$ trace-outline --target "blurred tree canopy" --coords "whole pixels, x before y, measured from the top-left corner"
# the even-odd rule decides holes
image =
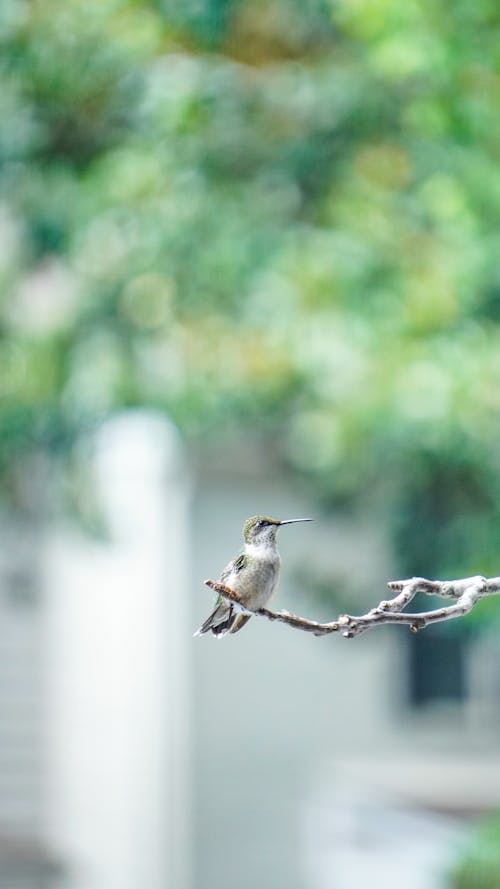
[[[77,435],[117,406],[147,404],[167,410],[187,437],[215,439],[236,426],[248,432],[266,430],[280,459],[302,473],[325,506],[375,495],[385,502],[404,571],[499,573],[500,499],[500,288],[498,220],[500,204],[500,9],[497,0],[337,0],[149,0],[3,0],[0,9],[0,449],[4,479],[21,454],[42,448],[69,450]]]

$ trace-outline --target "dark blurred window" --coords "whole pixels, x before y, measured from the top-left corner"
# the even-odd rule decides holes
[[[409,697],[411,705],[417,707],[429,704],[449,701],[459,703],[465,700],[467,694],[466,671],[467,649],[467,638],[460,633],[452,634],[435,627],[429,631],[411,636],[407,649],[409,662]]]

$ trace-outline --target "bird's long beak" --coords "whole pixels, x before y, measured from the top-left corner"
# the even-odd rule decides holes
[[[306,522],[310,522],[314,520],[311,518],[299,518],[297,519],[283,520],[279,522],[279,525],[284,525],[293,523]]]

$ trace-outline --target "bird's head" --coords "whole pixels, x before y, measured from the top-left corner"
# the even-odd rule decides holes
[[[256,516],[246,520],[243,529],[243,536],[246,544],[261,545],[274,545],[278,528],[283,525],[301,522],[308,522],[313,520],[310,518],[305,518],[285,520],[279,520],[264,516]]]

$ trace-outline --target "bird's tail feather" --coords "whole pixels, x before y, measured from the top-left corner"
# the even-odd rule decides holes
[[[240,630],[247,622],[251,616],[250,614],[245,614],[239,613],[241,614],[236,614],[233,620],[229,631],[234,634]]]
[[[221,637],[230,632],[234,622],[238,615],[234,613],[234,608],[223,603],[217,605],[213,611],[195,633],[194,636],[199,636],[211,631],[216,637]]]

